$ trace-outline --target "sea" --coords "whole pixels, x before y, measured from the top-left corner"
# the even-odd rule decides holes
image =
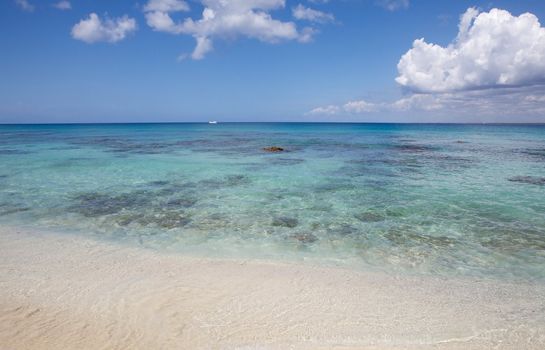
[[[43,233],[60,232],[175,254],[224,258],[255,259],[323,264],[391,273],[449,276],[471,276],[515,280],[545,281],[545,125],[374,124],[320,123],[224,123],[0,125],[0,225],[41,229]],[[265,148],[274,146],[284,150],[272,153]]]

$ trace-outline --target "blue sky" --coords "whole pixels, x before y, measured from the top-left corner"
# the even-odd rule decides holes
[[[224,121],[378,121],[427,122],[545,122],[545,29],[537,20],[545,20],[545,1],[529,1],[305,0],[299,1],[265,0],[214,0],[152,0],[148,1],[112,0],[4,0],[0,5],[0,122],[85,122],[202,121],[213,119]],[[426,40],[413,48],[413,41],[421,38]],[[199,22],[206,8],[207,20]],[[196,40],[202,40],[202,45],[196,48]]]

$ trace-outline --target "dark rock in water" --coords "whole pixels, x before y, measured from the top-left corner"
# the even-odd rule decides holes
[[[81,147],[75,146],[60,146],[58,147],[54,147],[48,148],[48,150],[57,151],[72,150],[81,149]]]
[[[340,224],[342,225],[337,225],[328,227],[327,231],[329,235],[330,234],[340,236],[347,236],[357,234],[358,230],[352,226],[347,224]]]
[[[311,227],[313,230],[317,230],[318,229],[322,226],[323,226],[323,224],[319,222],[313,222],[311,225]]]
[[[307,244],[316,242],[319,239],[313,234],[308,232],[304,232],[302,233],[298,233],[291,236],[294,239],[302,243]]]
[[[366,211],[366,212],[359,213],[353,216],[357,219],[363,222],[379,222],[384,220],[386,218],[382,214],[370,211]]]
[[[116,224],[122,226],[127,226],[141,218],[141,214],[135,215],[137,214],[127,214],[125,215],[120,215],[116,216],[115,221]]]
[[[410,143],[417,142],[417,140],[408,138],[397,138],[397,141],[401,143]]]
[[[487,232],[485,230],[485,235],[479,239],[481,245],[490,249],[504,253],[507,252],[512,254],[518,252],[531,250],[545,252],[545,241],[542,232],[538,229],[521,230],[517,227],[494,227],[494,229]]]
[[[358,232],[358,230],[352,226],[347,224],[343,224],[336,230],[337,234],[344,236],[346,236],[354,234]]]
[[[189,218],[182,216],[178,214],[173,214],[175,215],[166,215],[161,217],[156,220],[157,225],[160,227],[164,228],[169,229],[186,226],[186,225],[190,223],[191,220]]]
[[[0,216],[8,215],[17,213],[22,212],[29,211],[30,209],[31,208],[23,207],[19,207],[15,208],[9,209],[2,211],[0,211]]]
[[[455,143],[460,144],[465,144],[470,142],[466,141],[458,140],[456,141],[455,142]]]
[[[113,196],[108,194],[92,192],[78,195],[74,198],[77,202],[68,208],[69,211],[75,212],[83,215],[87,217],[95,217],[117,213],[124,209],[135,209],[147,206],[150,202],[153,196],[146,191],[133,191],[135,192],[125,193]]]
[[[354,190],[358,187],[357,186],[351,183],[344,183],[337,181],[338,182],[334,182],[328,183],[315,187],[314,191],[318,193],[323,193],[341,191],[349,191]]]
[[[29,154],[32,152],[22,150],[8,149],[0,149],[0,155],[22,155]]]
[[[515,182],[530,184],[537,185],[545,185],[545,177],[522,176],[521,176],[516,176],[508,179],[508,181]]]
[[[413,144],[403,144],[401,145],[395,145],[394,148],[402,152],[415,153],[419,153],[433,150],[433,148],[429,146],[425,145]]]
[[[224,178],[218,179],[208,179],[200,181],[198,184],[203,186],[208,189],[218,189],[224,187],[231,187],[249,184],[251,182],[248,176],[244,175],[229,175]]]
[[[215,214],[212,214],[207,217],[209,219],[207,220],[215,221],[226,220],[226,217],[224,215],[217,213],[213,213]]]
[[[167,204],[168,207],[182,207],[187,208],[192,206],[196,204],[197,200],[192,198],[177,198],[168,201]]]
[[[449,170],[453,170],[467,168],[471,167],[476,162],[472,159],[444,154],[438,154],[427,159],[433,161],[436,166],[445,169]]]
[[[286,166],[299,164],[305,162],[305,160],[304,159],[292,158],[272,158],[269,162],[275,165],[284,165]]]
[[[128,138],[125,139],[117,137],[89,137],[87,138],[72,139],[70,142],[79,146],[89,146],[105,148],[107,152],[110,152],[118,154],[122,154],[126,153],[131,154],[158,154],[160,153],[173,152],[175,144],[166,142],[143,142],[139,140]]]
[[[420,246],[425,245],[430,246],[436,248],[444,248],[452,246],[458,243],[455,239],[450,237],[444,236],[435,236],[412,232],[407,231],[406,229],[392,229],[385,233],[383,236],[391,242],[399,246],[404,247]]]
[[[225,182],[227,186],[235,186],[248,184],[250,183],[250,179],[245,175],[228,175]]]
[[[185,183],[168,183],[168,185],[160,189],[155,193],[160,196],[165,196],[175,194],[181,192],[187,192],[188,190],[196,187],[196,184],[192,182],[189,182]]]
[[[278,226],[292,228],[296,227],[298,225],[298,221],[296,218],[284,217],[275,217],[272,222],[272,226]]]
[[[217,189],[221,188],[225,186],[225,182],[223,180],[217,179],[206,179],[198,182],[199,187],[201,187],[205,189]]]
[[[153,186],[164,186],[170,183],[167,181],[157,180],[159,181],[152,181],[148,183],[148,185]]]
[[[191,222],[190,218],[182,212],[171,210],[162,211],[145,214],[139,213],[116,215],[116,224],[123,226],[127,226],[131,224],[136,224],[142,226],[148,226],[170,229],[183,227]]]
[[[533,149],[525,149],[520,152],[527,155],[528,155],[536,159],[543,160],[545,160],[545,148],[541,148],[535,149],[531,148]]]
[[[263,148],[264,151],[269,152],[277,153],[278,152],[283,152],[284,150],[284,148],[275,146],[270,146],[272,147],[267,147]]]

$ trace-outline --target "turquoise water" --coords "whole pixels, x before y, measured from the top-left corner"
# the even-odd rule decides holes
[[[479,125],[316,124],[184,124],[0,126],[0,224],[25,225],[97,236],[166,251],[229,257],[253,257],[284,260],[300,259],[365,268],[425,274],[495,276],[506,278],[545,279],[545,126]],[[286,152],[270,154],[262,149],[268,146],[282,146]]]

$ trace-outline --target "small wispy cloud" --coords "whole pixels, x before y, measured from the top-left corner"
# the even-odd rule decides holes
[[[326,115],[349,114],[359,114],[377,111],[380,106],[374,103],[369,102],[364,100],[355,100],[347,102],[343,105],[329,105],[315,108],[305,114],[310,115]]]
[[[306,113],[308,115],[335,115],[341,112],[341,108],[339,106],[335,105],[327,105],[329,106],[318,107],[313,109]]]
[[[32,12],[35,10],[35,6],[32,4],[27,0],[15,0],[15,3],[23,10],[28,12]]]
[[[389,11],[394,11],[403,9],[407,9],[410,5],[409,0],[376,0],[376,4],[384,8]]]
[[[334,22],[335,18],[333,14],[324,12],[303,6],[304,5],[300,4],[292,9],[292,14],[294,18],[300,20],[305,20],[319,23]]]
[[[52,5],[54,7],[60,10],[70,10],[72,7],[70,1],[66,0],[62,0]]]
[[[413,93],[389,102],[370,102],[362,100],[351,101],[340,105],[328,105],[315,108],[304,114],[315,116],[334,116],[339,118],[350,117],[362,117],[376,113],[395,115],[427,115],[433,118],[440,116],[458,117],[465,116],[473,119],[483,117],[487,117],[491,119],[500,118],[507,116],[511,118],[521,117],[519,118],[537,117],[543,119],[545,112],[545,86],[531,86],[527,87],[515,87],[499,89],[460,91],[444,93]]]

